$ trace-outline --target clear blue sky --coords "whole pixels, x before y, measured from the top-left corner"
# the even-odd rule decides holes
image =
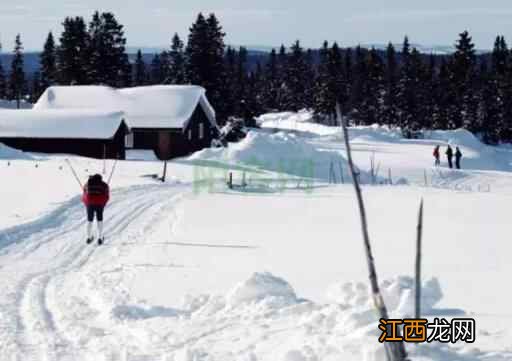
[[[394,42],[400,42],[405,34],[409,35],[412,42],[427,45],[452,45],[458,33],[465,29],[469,30],[479,48],[491,48],[496,33],[504,34],[512,44],[512,0],[434,0],[418,2],[413,0],[262,0],[245,1],[241,0],[36,0],[18,0],[13,4],[7,0],[2,0],[0,6],[0,36],[5,51],[10,51],[16,33],[20,31],[26,49],[33,50],[41,48],[48,30],[60,34],[62,19],[67,15],[82,15],[88,20],[94,10],[114,12],[121,23],[125,25],[129,46],[159,46],[168,44],[174,31],[186,38],[189,27],[199,11],[216,13],[228,35],[226,41],[231,44],[260,45],[278,45],[282,42],[288,44],[298,38],[308,47],[318,47],[324,39],[338,41],[343,45]]]

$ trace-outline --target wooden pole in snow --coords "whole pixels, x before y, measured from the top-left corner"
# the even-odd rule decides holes
[[[352,158],[347,124],[342,121],[341,112],[339,103],[336,103],[336,109],[338,118],[343,128],[343,135],[345,143],[348,162],[352,177],[358,204],[363,238],[366,257],[372,294],[372,299],[375,307],[379,314],[379,318],[389,320],[389,314],[380,290],[371,245],[368,229],[367,219],[361,189],[359,184],[358,177]],[[403,361],[407,360],[407,356],[403,342],[388,342],[384,344],[386,350],[386,354],[389,361]],[[397,333],[400,337],[400,331],[398,328]]]
[[[166,178],[167,168],[167,160],[165,160],[164,163],[163,175],[161,181],[164,182],[165,182]]]
[[[422,198],[419,209],[417,229],[416,250],[416,258],[415,281],[415,318],[418,319],[420,318],[421,310],[421,269],[422,247],[422,240],[423,218],[423,200]]]

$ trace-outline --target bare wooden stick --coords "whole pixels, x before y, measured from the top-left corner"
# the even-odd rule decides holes
[[[421,310],[421,269],[422,247],[422,240],[423,218],[423,213],[424,203],[422,198],[419,209],[417,229],[416,250],[416,261],[415,284],[415,318],[418,319],[420,318]]]
[[[379,318],[389,320],[389,314],[380,290],[371,245],[368,229],[367,219],[361,190],[352,157],[349,139],[348,128],[347,124],[342,119],[340,105],[336,104],[336,110],[339,121],[342,125],[343,129],[343,134],[346,148],[347,158],[352,177],[353,183],[357,198],[359,210],[363,239],[364,243],[370,283],[372,294],[372,299],[375,307],[379,314]],[[407,356],[403,342],[389,342],[384,345],[386,348],[386,354],[389,361],[403,361],[407,360]],[[400,335],[400,330],[397,330],[399,337]]]

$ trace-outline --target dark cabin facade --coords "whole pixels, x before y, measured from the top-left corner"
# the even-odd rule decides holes
[[[132,134],[127,137],[132,137],[132,142],[127,140],[127,148],[138,149],[153,150],[158,159],[163,160],[167,160],[188,155],[194,152],[211,146],[213,140],[218,138],[219,133],[217,127],[213,125],[202,108],[198,103],[191,117],[185,126],[181,128],[132,128]]]
[[[52,111],[15,110],[0,111],[0,142],[10,147],[27,152],[32,152],[54,154],[71,154],[93,158],[126,159],[125,139],[130,130],[121,117],[122,113],[96,114],[76,112]]]
[[[7,137],[9,138],[0,137],[0,142],[12,148],[18,149],[26,152],[30,152],[54,154],[72,154],[87,157],[101,159],[126,159],[125,138],[128,133],[128,129],[124,121],[111,139],[83,139],[61,138],[47,138],[25,137]]]

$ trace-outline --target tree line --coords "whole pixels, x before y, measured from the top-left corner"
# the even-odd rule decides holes
[[[298,40],[288,48],[283,45],[271,51],[265,60],[249,67],[247,49],[225,46],[223,28],[214,14],[204,15],[200,13],[190,28],[186,44],[177,33],[172,38],[169,49],[155,55],[147,64],[140,49],[132,63],[127,55],[124,28],[110,12],[95,12],[87,25],[83,17],[68,17],[62,22],[63,28],[57,43],[50,31],[40,57],[40,70],[31,77],[30,84],[23,70],[23,49],[20,34],[16,38],[11,70],[7,73],[0,64],[0,98],[19,100],[27,96],[34,102],[46,88],[53,85],[77,85],[100,84],[116,87],[125,87],[156,84],[195,84],[204,86],[221,122],[232,116],[243,118],[248,125],[254,125],[254,115],[273,111],[312,109],[317,122],[335,125],[335,104],[339,102],[344,114],[355,124],[380,124],[401,127],[405,135],[412,136],[421,129],[453,129],[463,127],[478,134],[489,144],[512,140],[512,53],[503,36],[497,36],[491,55],[478,55],[468,31],[460,34],[453,54],[443,56],[422,54],[405,39],[399,51],[390,43],[385,51],[360,47],[342,48],[336,43],[325,42],[319,50],[304,49]]]

